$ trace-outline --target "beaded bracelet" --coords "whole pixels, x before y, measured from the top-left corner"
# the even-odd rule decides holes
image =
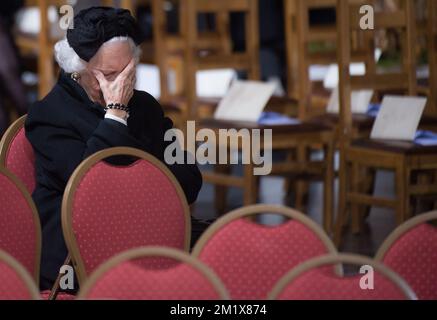
[[[130,107],[124,105],[119,103],[110,103],[112,104],[108,104],[105,108],[105,111],[112,109],[124,111],[129,114],[130,110]]]

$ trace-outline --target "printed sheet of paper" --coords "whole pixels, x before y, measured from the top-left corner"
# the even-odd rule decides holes
[[[196,75],[197,93],[197,97],[211,98],[224,97],[228,91],[231,84],[233,80],[237,78],[237,72],[232,69],[215,69],[211,70],[204,70],[198,71]]]
[[[276,85],[273,83],[268,83],[252,81],[235,81],[226,95],[221,101],[214,115],[215,119],[225,120],[244,121],[257,122],[261,116],[263,110],[276,89]]]
[[[351,109],[352,113],[363,114],[367,113],[371,100],[373,96],[374,92],[373,90],[355,90],[357,91],[352,91],[351,96]],[[333,113],[338,114],[340,109],[339,102],[339,89],[338,87],[333,90],[330,98],[327,109],[327,113]]]
[[[393,96],[386,96],[383,100],[380,110],[374,124],[371,135],[371,139],[401,140],[410,141],[414,140],[419,123],[427,101],[427,98],[417,97]]]

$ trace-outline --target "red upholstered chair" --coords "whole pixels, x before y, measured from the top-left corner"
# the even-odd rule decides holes
[[[305,262],[293,269],[282,278],[275,286],[269,295],[269,299],[288,300],[406,300],[416,300],[417,298],[414,292],[402,278],[390,269],[379,263],[368,258],[354,255],[338,254],[340,255],[328,255],[312,259]],[[370,273],[368,268],[363,274],[352,276],[340,276],[334,272],[334,268],[326,267],[331,266],[338,265],[339,263],[359,266],[360,267],[373,268],[373,288],[365,287],[362,285],[370,285]]]
[[[217,276],[208,268],[198,260],[179,250],[159,247],[148,247],[134,249],[118,255],[99,267],[89,278],[79,293],[79,299],[108,299],[131,300],[220,300],[229,298],[227,291]]]
[[[80,284],[101,264],[113,256],[130,249],[143,246],[164,246],[189,251],[191,231],[189,207],[182,189],[174,176],[164,164],[150,155],[132,148],[114,148],[99,152],[84,161],[75,171],[67,184],[62,207],[62,222],[64,235]],[[140,159],[129,166],[114,166],[102,160],[110,157],[122,155]]]
[[[0,166],[0,249],[6,252],[19,262],[34,279],[35,283],[39,283],[40,256],[41,254],[41,229],[36,207],[31,197],[23,183],[13,174],[6,169]]]
[[[0,300],[35,300],[40,299],[38,290],[32,278],[25,268],[14,258],[5,252],[0,250]]]
[[[30,194],[33,192],[36,184],[35,162],[35,158],[33,148],[25,136],[24,124],[27,116],[23,116],[13,123],[8,129],[4,135],[0,143],[0,165],[1,165],[7,168],[19,178],[25,185]]]
[[[396,229],[385,241],[378,251],[376,259],[391,268],[405,279],[411,286],[421,300],[437,300],[437,227],[435,223],[437,220],[437,211],[420,215],[408,221]]]
[[[329,253],[336,253],[336,249],[331,241],[321,228],[314,222],[302,214],[292,209],[276,206],[256,205],[239,209],[224,216],[212,225],[199,240],[193,251],[193,255],[212,268],[221,279],[229,291],[232,299],[242,300],[265,299],[273,286],[289,269],[311,258]],[[282,215],[290,220],[278,226],[266,226],[255,223],[250,218],[263,213],[272,213]]]

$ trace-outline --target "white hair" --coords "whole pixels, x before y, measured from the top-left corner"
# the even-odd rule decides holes
[[[69,41],[65,38],[57,42],[54,47],[54,52],[55,58],[58,64],[64,71],[68,73],[79,72],[79,73],[85,69],[87,62],[80,58],[68,42]],[[124,36],[117,36],[119,37],[114,37],[104,43],[103,45],[107,45],[109,43],[121,41],[127,41],[132,50],[133,57],[138,61],[141,54],[141,48],[135,44],[132,38]]]

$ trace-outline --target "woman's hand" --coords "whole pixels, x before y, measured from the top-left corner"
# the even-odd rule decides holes
[[[132,98],[136,80],[136,65],[135,60],[133,57],[130,62],[120,74],[118,75],[116,79],[112,81],[108,81],[105,77],[102,72],[98,70],[94,70],[93,72],[95,76],[99,83],[106,105],[113,103],[119,103],[127,106],[131,98]]]

